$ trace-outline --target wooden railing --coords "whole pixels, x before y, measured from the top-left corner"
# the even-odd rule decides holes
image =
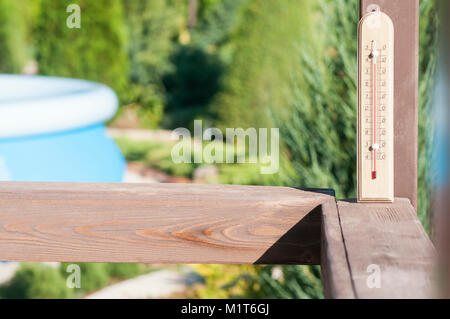
[[[397,199],[394,204],[362,204],[341,201],[337,202],[330,196],[291,188],[217,185],[38,183],[2,182],[0,186],[0,260],[7,261],[122,262],[163,263],[286,264],[322,265],[326,296],[335,298],[396,297],[431,297],[434,256],[434,248],[420,224],[408,199]],[[371,264],[379,268],[380,288],[370,286]]]
[[[350,201],[336,201],[334,197],[320,193],[280,187],[160,184],[156,185],[128,184],[28,183],[6,182],[0,183],[0,261],[126,262],[161,263],[286,264],[321,265],[325,295],[332,298],[409,297],[430,297],[434,295],[434,276],[435,250],[417,218],[415,210],[417,199],[417,118],[418,0],[360,0],[363,13],[368,4],[376,3],[395,20],[395,194],[400,197],[392,204],[360,204]]]
[[[116,262],[171,263],[213,263],[246,264],[261,263],[284,264],[320,264],[320,204],[333,199],[328,196],[286,188],[218,185],[143,184],[7,183],[0,183],[0,260]]]

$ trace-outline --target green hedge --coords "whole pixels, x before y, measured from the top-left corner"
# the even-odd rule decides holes
[[[420,26],[419,35],[420,43],[419,66],[419,128],[418,141],[419,147],[418,170],[418,210],[419,216],[425,228],[430,232],[430,201],[432,197],[430,160],[432,155],[431,140],[434,130],[433,118],[430,114],[432,101],[432,93],[434,85],[437,59],[439,19],[438,6],[437,0],[421,0],[420,5]]]
[[[62,275],[58,270],[43,264],[31,264],[27,263],[22,265],[9,283],[0,287],[0,298],[13,299],[28,299],[32,298],[43,299],[55,299],[70,298],[74,296],[74,290],[66,288],[66,276]]]
[[[280,130],[281,139],[285,142],[289,151],[291,161],[296,171],[295,186],[334,188],[339,198],[355,195],[356,146],[356,82],[357,66],[356,61],[358,13],[358,0],[320,0],[320,17],[317,22],[315,32],[321,36],[316,43],[304,43],[298,51],[298,56],[302,66],[301,72],[290,84],[290,102],[291,118],[287,120],[283,118],[277,120]]]
[[[93,1],[85,0],[41,0],[41,10],[36,22],[36,27],[33,33],[36,49],[36,57],[39,64],[40,74],[47,75],[73,77],[97,81],[111,86],[121,97],[128,84],[128,66],[126,52],[126,35],[124,25],[122,0],[97,0]],[[78,4],[81,9],[81,29],[71,29],[66,26],[67,17],[71,14],[66,12],[68,4]]]
[[[27,4],[27,0],[0,0],[0,73],[20,73],[25,65],[27,57]]]
[[[164,75],[163,79],[165,90],[166,111],[165,118],[163,123],[165,127],[172,128],[181,126],[190,128],[194,119],[202,119],[209,122],[211,118],[215,118],[215,114],[210,112],[209,107],[215,96],[221,89],[221,82],[226,66],[229,65],[231,48],[234,47],[231,40],[233,32],[239,21],[240,11],[245,0],[201,0],[199,4],[199,19],[195,28],[182,31],[183,45],[176,46],[170,60],[173,66],[171,70]]]
[[[297,57],[298,53],[294,45],[299,41],[309,39],[309,33],[305,27],[308,25],[310,1],[287,0],[279,1],[254,0],[246,2],[239,16],[239,25],[233,32],[230,43],[233,47],[233,54],[230,65],[224,80],[224,88],[212,105],[212,109],[218,115],[220,127],[267,127],[272,125],[268,115],[270,111],[280,112],[287,107],[286,89],[290,82],[292,71],[301,68]]]
[[[131,278],[150,272],[150,268],[142,264],[106,263],[76,263],[80,268],[80,281],[81,287],[72,289],[67,287],[67,279],[72,273],[67,273],[67,267],[71,263],[61,263],[57,269],[41,263],[23,263],[15,274],[11,281],[0,286],[0,298],[29,299],[77,298],[89,293],[100,289],[113,282]]]
[[[184,45],[179,47],[171,56],[171,61],[173,65],[173,71],[164,75],[163,80],[166,91],[166,100],[167,110],[173,114],[171,121],[172,122],[165,124],[170,127],[174,127],[190,125],[194,119],[202,118],[205,114],[208,106],[211,101],[220,88],[220,82],[224,69],[221,60],[214,54],[210,54],[203,49],[195,45]]]
[[[139,104],[141,121],[144,126],[153,128],[158,126],[163,117],[164,101],[164,89],[161,79],[162,75],[171,69],[169,58],[181,28],[182,16],[182,2],[178,0],[154,0],[150,1],[144,0],[123,1],[125,13],[128,37],[127,51],[130,67],[129,74],[131,86],[126,99],[126,103],[134,103]]]
[[[192,33],[192,39],[195,44],[207,49],[210,52],[217,52],[220,56],[223,62],[229,64],[234,45],[233,36],[236,36],[235,31],[241,24],[241,20],[242,12],[245,8],[246,0],[204,0],[208,5],[204,5],[205,10],[199,10],[203,13],[196,28]]]

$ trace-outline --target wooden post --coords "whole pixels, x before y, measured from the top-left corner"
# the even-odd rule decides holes
[[[381,10],[390,16],[394,24],[395,39],[394,84],[394,147],[395,151],[394,158],[394,193],[396,197],[404,197],[409,199],[417,211],[417,172],[418,150],[418,73],[419,17],[419,0],[360,0],[360,16],[365,15],[368,5],[375,4],[380,6]]]
[[[189,28],[193,28],[195,27],[197,22],[198,8],[198,0],[189,0],[189,5],[188,3],[189,9],[188,15],[189,13],[188,20],[188,26]]]

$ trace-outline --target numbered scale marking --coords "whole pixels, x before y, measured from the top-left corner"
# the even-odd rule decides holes
[[[393,134],[394,80],[393,66],[394,60],[394,27],[391,19],[383,12],[376,10],[365,15],[362,19],[359,26],[358,45],[358,150],[357,158],[358,202],[392,202],[394,197],[394,182],[393,165],[394,155]]]

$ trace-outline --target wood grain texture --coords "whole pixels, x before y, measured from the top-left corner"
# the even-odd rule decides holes
[[[352,280],[350,270],[348,266],[347,256],[340,225],[337,202],[333,201],[322,204],[322,236],[321,259],[321,264],[322,278],[324,294],[326,298],[355,299],[355,292],[352,284]]]
[[[396,197],[409,198],[413,206],[417,210],[417,170],[418,148],[418,69],[419,57],[418,53],[419,41],[419,0],[360,0],[360,16],[364,15],[369,4],[378,4],[383,12],[389,15],[394,22],[395,44],[394,81],[394,161],[394,193]]]
[[[320,235],[321,219],[320,204],[329,200],[330,196],[307,192],[291,188],[219,185],[143,184],[30,183],[13,182],[1,182],[0,187],[0,261],[120,262],[165,263],[206,263],[247,264],[251,263],[320,264]]]
[[[330,268],[334,275],[345,277],[332,281],[338,284],[328,297],[339,298],[348,296],[347,273],[350,273],[352,286],[356,298],[430,298],[435,296],[435,276],[436,253],[433,245],[418,220],[414,209],[408,199],[397,199],[391,204],[371,203],[338,202],[338,213],[348,267],[348,272],[343,271],[342,258],[342,247],[328,246],[328,255],[339,254],[341,258],[335,257],[340,263],[336,266],[331,264]],[[375,283],[373,275],[376,267],[379,267],[380,288],[369,287],[368,282]],[[324,223],[336,222],[324,218]],[[342,284],[343,290],[339,288]],[[326,240],[330,240],[327,236]]]

